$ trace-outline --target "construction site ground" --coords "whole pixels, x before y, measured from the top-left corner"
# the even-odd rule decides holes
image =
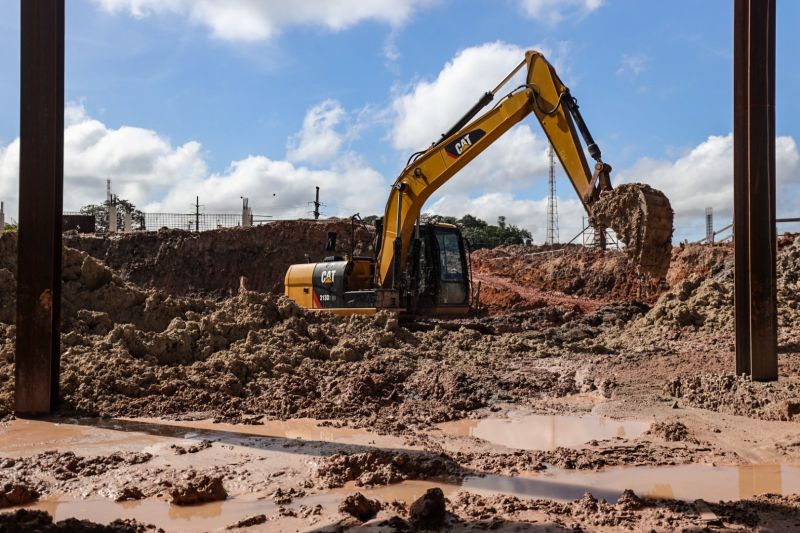
[[[287,265],[322,258],[329,231],[337,231],[338,253],[370,254],[372,233],[347,221],[297,222],[198,233],[173,230],[107,237],[66,235],[63,257],[61,405],[57,415],[37,421],[13,417],[16,241],[14,233],[0,235],[0,508],[0,531],[215,531],[409,531],[431,529],[521,531],[800,531],[800,236],[783,236],[778,251],[779,381],[760,384],[734,374],[733,273],[731,244],[674,247],[665,281],[640,275],[624,253],[571,246],[505,246],[471,253],[474,282],[480,282],[481,313],[469,318],[400,320],[392,314],[345,317],[303,311],[280,294]]]

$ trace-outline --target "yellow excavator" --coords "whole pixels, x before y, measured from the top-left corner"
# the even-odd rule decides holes
[[[330,257],[321,262],[291,265],[285,276],[285,295],[304,308],[344,314],[371,314],[383,309],[411,315],[464,315],[470,311],[473,297],[469,270],[468,251],[458,227],[449,224],[420,222],[421,208],[433,193],[513,126],[532,113],[538,120],[595,227],[603,247],[606,228],[593,217],[593,207],[611,187],[609,174],[612,168],[602,161],[600,149],[593,139],[580,113],[577,102],[545,57],[539,51],[527,51],[523,61],[493,90],[487,93],[448,131],[427,149],[413,154],[391,188],[383,218],[376,223],[375,257]],[[662,193],[649,188],[641,193],[632,214],[644,229],[650,221],[662,230],[638,235],[646,241],[641,246],[663,246],[665,238],[672,239],[672,212]],[[500,90],[523,68],[527,68],[526,82],[501,98],[489,111],[477,115],[494,100]],[[594,171],[590,171],[578,134],[583,137],[588,153],[595,160]],[[669,230],[663,230],[667,217]]]

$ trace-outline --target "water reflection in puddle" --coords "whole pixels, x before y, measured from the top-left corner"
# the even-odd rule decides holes
[[[778,465],[715,466],[694,464],[690,465],[655,467],[623,467],[600,472],[581,473],[561,471],[523,476],[502,476],[494,475],[466,477],[461,485],[431,481],[410,481],[388,486],[365,489],[349,484],[334,492],[347,493],[359,490],[369,496],[388,501],[395,499],[411,502],[433,487],[440,487],[447,497],[463,490],[483,495],[504,494],[525,498],[567,501],[579,499],[586,491],[613,503],[627,488],[644,497],[693,501],[699,498],[711,502],[751,498],[756,495],[769,493],[780,494],[792,494],[800,492],[800,466]]]
[[[526,415],[512,413],[506,418],[491,418],[476,420],[462,420],[440,424],[439,428],[447,434],[455,436],[471,436],[483,439],[493,443],[519,449],[536,450],[550,450],[559,447],[577,446],[593,440],[604,440],[616,437],[631,438],[641,435],[649,428],[650,422],[617,420],[598,416]]]
[[[226,527],[244,517],[262,513],[267,514],[275,511],[275,505],[270,501],[243,501],[231,500],[194,506],[176,506],[164,501],[150,499],[144,500],[118,503],[108,500],[52,500],[44,499],[26,508],[46,511],[58,521],[70,518],[87,519],[99,523],[106,524],[120,518],[124,519],[133,518],[144,523],[151,523],[171,531],[208,531]]]

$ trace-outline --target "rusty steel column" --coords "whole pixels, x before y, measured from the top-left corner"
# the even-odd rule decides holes
[[[64,83],[64,0],[21,0],[21,58],[19,204],[15,378],[15,411],[22,416],[49,413],[58,403],[60,350],[61,269],[61,239],[63,180]]]
[[[735,0],[734,9],[734,76],[733,99],[734,106],[733,141],[734,215],[734,251],[735,273],[734,298],[735,302],[735,335],[736,375],[751,374],[750,359],[749,286],[749,246],[748,155],[747,145],[748,129],[748,54],[749,32],[749,8],[750,0]]]
[[[735,283],[736,345],[736,374],[749,373],[755,380],[766,381],[778,379],[777,348],[776,231],[775,220],[775,0],[736,0],[734,19],[734,169]]]

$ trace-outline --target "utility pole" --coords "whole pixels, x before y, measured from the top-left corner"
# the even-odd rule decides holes
[[[705,211],[706,217],[706,242],[709,244],[714,244],[713,214],[713,207],[707,207]]]
[[[199,206],[200,208],[199,201],[199,196],[196,196],[195,213],[195,229],[196,233],[199,233]]]
[[[5,224],[4,219],[4,202],[0,202],[0,233],[1,235],[4,231]]]
[[[551,245],[555,244],[559,242],[558,216],[557,209],[556,182],[555,169],[555,156],[553,148],[551,144],[548,149],[549,166],[548,185],[549,190],[547,207],[547,221],[546,244]]]
[[[318,221],[320,213],[319,210],[320,205],[319,196],[320,187],[318,185],[316,188],[316,194],[314,204],[315,207],[314,212],[314,219]]]

